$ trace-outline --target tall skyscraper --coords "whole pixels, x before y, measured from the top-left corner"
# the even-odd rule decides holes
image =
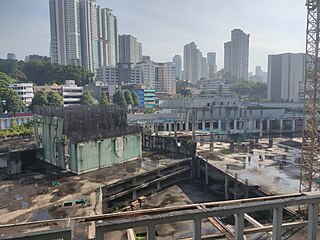
[[[203,76],[202,71],[203,71],[202,66],[202,55],[201,51],[197,48],[197,45],[193,42],[190,43],[184,46],[184,67],[185,77],[187,81],[192,81],[190,82],[195,83],[200,80]]]
[[[272,55],[268,55],[268,79],[267,83],[268,87],[268,101],[290,101],[297,102],[303,99],[304,84],[305,70],[305,61],[306,55],[303,53],[294,54],[292,53],[284,53],[286,54]]]
[[[212,66],[216,65],[216,52],[208,52],[207,55],[207,61],[208,65]]]
[[[225,72],[229,72],[239,80],[248,80],[249,54],[249,39],[250,35],[245,33],[239,29],[235,29],[231,31],[231,42],[225,43],[225,54],[224,59],[225,67],[224,65]]]
[[[112,10],[107,8],[101,10],[100,6],[96,2],[96,0],[49,0],[50,16],[51,41],[50,46],[50,55],[53,63],[80,65],[93,72],[99,67],[103,65],[116,65],[118,53],[117,52],[117,24],[116,17],[112,14]]]
[[[216,52],[208,52],[207,55],[207,60],[208,76],[210,78],[214,78],[215,75],[217,71],[216,58]]]
[[[176,78],[180,80],[182,79],[182,59],[180,55],[175,55],[173,58],[173,63],[175,67],[176,74]]]
[[[99,47],[100,43],[99,34],[100,7],[97,5],[95,0],[80,0],[80,28],[81,44],[82,62],[82,66],[87,69],[93,72],[101,65],[100,60],[100,54]]]
[[[79,0],[49,0],[50,16],[50,28],[51,32],[50,53],[51,58],[53,63],[68,64],[81,65],[81,52],[80,29],[80,21]]]
[[[101,10],[101,27],[100,32],[101,30],[101,51],[102,65],[107,66],[116,66],[116,65],[118,61],[118,40],[117,23],[117,19],[112,10],[108,8],[105,8]]]
[[[122,63],[130,63],[135,64],[140,61],[142,60],[142,44],[138,42],[136,38],[130,35],[128,35],[122,34],[124,35],[119,35],[119,62]]]

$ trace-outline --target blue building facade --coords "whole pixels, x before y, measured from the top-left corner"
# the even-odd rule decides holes
[[[153,89],[137,89],[136,92],[138,96],[139,100],[139,108],[155,108],[156,103],[156,99],[155,90]]]

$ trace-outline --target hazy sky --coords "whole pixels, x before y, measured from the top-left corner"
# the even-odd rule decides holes
[[[231,30],[235,28],[239,28],[250,34],[250,72],[257,65],[262,65],[265,71],[267,67],[267,55],[288,52],[305,52],[306,9],[304,0],[97,0],[101,7],[108,7],[113,9],[115,14],[118,18],[118,32],[133,35],[143,44],[143,55],[150,55],[154,61],[171,61],[175,54],[183,54],[183,45],[193,41],[197,44],[204,56],[208,51],[217,51],[218,69],[223,68],[223,43],[230,40]],[[49,55],[50,29],[48,0],[0,0],[0,58],[5,58],[8,51],[16,54],[18,59],[24,59],[26,55],[31,54]]]

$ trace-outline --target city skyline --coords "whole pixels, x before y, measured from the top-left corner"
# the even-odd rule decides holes
[[[96,2],[103,7],[112,8],[119,21],[119,34],[130,34],[138,38],[144,47],[143,55],[150,55],[153,60],[162,62],[171,61],[173,55],[177,54],[182,55],[184,44],[194,41],[205,56],[208,51],[217,51],[217,61],[218,69],[223,68],[223,43],[228,41],[231,29],[240,28],[251,35],[249,69],[251,73],[257,65],[261,65],[263,69],[267,70],[267,56],[270,54],[290,52],[304,52],[305,46],[305,11],[304,4],[297,0],[284,0],[280,2],[273,0],[256,2],[252,0],[238,1],[232,0],[222,3],[215,1],[203,0],[199,3],[188,1],[176,0],[171,4],[165,4],[168,0],[150,3],[144,0],[136,1],[123,0],[119,1],[111,0],[101,0]],[[4,59],[9,51],[16,54],[18,59],[24,59],[27,54],[36,54],[49,55],[50,30],[49,25],[49,12],[48,1],[38,0],[25,1],[21,0],[1,0],[0,5],[0,29],[4,34],[0,41],[0,57]],[[230,15],[230,7],[238,9]],[[167,13],[163,14],[163,9],[167,6],[171,6],[166,8]],[[194,16],[194,12],[200,13]],[[14,19],[7,22],[6,19]],[[230,16],[226,19],[226,14]]]

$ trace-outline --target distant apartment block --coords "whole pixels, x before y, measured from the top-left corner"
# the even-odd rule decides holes
[[[176,73],[176,77],[178,80],[182,80],[182,59],[180,55],[175,55],[173,58],[173,63],[175,67]]]
[[[217,73],[216,56],[216,52],[210,52],[208,53],[207,54],[207,68],[208,74],[207,74],[209,78],[214,78],[215,74]]]
[[[13,53],[8,53],[7,56],[7,60],[16,60],[16,55]]]
[[[239,29],[234,29],[231,33],[231,41],[224,44],[224,71],[230,73],[231,75],[236,77],[238,81],[241,80],[248,80],[249,55],[249,39],[250,35],[245,33]]]
[[[158,95],[159,94],[165,94],[172,95],[176,94],[176,74],[175,67],[172,62],[163,63],[159,63],[151,61],[146,61],[148,62],[139,62],[136,66],[140,69],[142,80],[142,84],[146,86],[146,88],[155,89]]]
[[[205,58],[202,57],[202,53],[201,52],[197,47],[197,45],[193,42],[190,43],[184,46],[184,69],[185,79],[188,81],[192,81],[190,82],[195,83],[207,75],[206,68]]]
[[[136,67],[129,63],[118,63],[116,67],[108,66],[103,66],[97,69],[97,79],[109,85],[115,85],[120,84],[118,85],[133,84],[141,84],[141,74],[140,70]]]
[[[10,84],[9,87],[17,92],[19,96],[25,105],[25,106],[29,106],[31,103],[34,96],[33,88],[33,84],[31,83],[17,83],[15,84]]]
[[[268,101],[278,102],[283,101],[288,102],[300,102],[303,98],[304,85],[305,71],[305,61],[306,55],[303,53],[299,53],[295,54],[291,53],[284,53],[286,54],[270,55],[268,57]]]
[[[140,61],[142,60],[142,43],[138,42],[136,38],[130,35],[128,35],[122,34],[124,35],[119,35],[119,63],[130,63],[135,64]]]

